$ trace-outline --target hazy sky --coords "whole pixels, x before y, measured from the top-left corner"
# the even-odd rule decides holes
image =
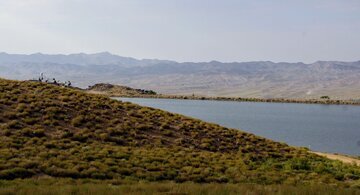
[[[181,61],[208,61],[212,60],[227,61],[243,61],[264,60],[298,62],[296,61],[310,62],[321,60],[342,60],[349,61],[360,60],[360,0],[219,0],[0,0],[0,51],[11,53],[77,53],[81,52],[90,53],[106,51],[120,55],[141,58],[150,58],[169,59]]]

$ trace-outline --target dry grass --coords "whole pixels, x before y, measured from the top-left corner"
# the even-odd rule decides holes
[[[242,183],[303,185],[312,184],[329,184],[341,187],[348,187],[356,185],[360,177],[360,168],[334,161],[309,153],[304,149],[295,148],[241,131],[224,127],[183,116],[114,100],[104,96],[87,94],[77,90],[36,82],[24,82],[0,80],[0,179],[28,178],[42,176],[79,179],[89,178],[99,180],[162,181],[208,183]]]
[[[171,182],[153,183],[144,182],[128,184],[116,184],[109,182],[85,181],[66,180],[62,179],[58,180],[49,179],[47,180],[21,180],[10,182],[1,182],[0,189],[0,194],[41,195],[46,195],[50,194],[54,195],[73,194],[95,194],[110,195],[121,194],[142,195],[159,194],[178,195],[197,194],[230,195],[234,194],[263,195],[274,194],[281,195],[296,194],[300,195],[305,194],[317,194],[321,195],[326,194],[340,195],[349,194],[358,194],[360,190],[355,188],[341,189],[331,186],[318,186],[312,185],[304,186],[282,185],[269,185],[245,184],[207,184],[185,183],[180,184]]]

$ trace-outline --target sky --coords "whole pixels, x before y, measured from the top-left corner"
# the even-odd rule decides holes
[[[277,62],[283,61],[290,62],[304,62],[309,63],[320,60],[360,61],[360,0],[217,0],[83,0],[0,0],[0,52],[28,54],[40,52],[49,54],[92,53],[107,51],[118,55],[139,58],[151,58],[175,60],[180,62],[189,61],[209,61],[214,60],[226,62],[239,61],[256,61],[267,60]]]

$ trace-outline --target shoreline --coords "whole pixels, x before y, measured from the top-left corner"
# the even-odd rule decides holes
[[[95,92],[91,92],[89,93],[94,93],[106,95],[111,97],[122,98],[143,98],[162,99],[166,99],[199,100],[221,101],[225,101],[248,102],[253,102],[276,103],[287,103],[308,104],[312,104],[335,105],[352,105],[359,106],[360,104],[360,100],[329,100],[311,99],[307,100],[287,99],[279,98],[267,99],[257,98],[225,97],[213,97],[197,96],[193,96],[171,95],[161,95],[163,94],[157,95],[128,95],[112,94]]]
[[[308,151],[311,153],[321,156],[325,157],[332,160],[338,160],[344,163],[350,164],[354,164],[358,166],[360,166],[360,159],[357,159],[356,157],[340,154],[334,153],[329,153],[313,151]]]
[[[354,165],[360,166],[360,159],[359,159],[354,156],[347,155],[343,154],[335,153],[328,153],[324,152],[314,151],[309,150],[309,153],[312,153],[321,156],[325,157],[332,160],[338,160],[344,163],[351,164],[356,164]],[[163,99],[181,99],[179,98],[174,98],[156,97],[142,97],[126,96],[128,97],[122,96],[110,96],[113,98],[144,98]],[[272,103],[296,103],[294,102],[269,102]],[[335,104],[338,105],[354,105],[352,104]],[[223,101],[219,99],[215,99],[217,100],[212,100],[215,101]],[[309,104],[321,104],[319,103],[306,103]],[[199,99],[188,99],[191,100],[201,100]],[[229,101],[237,101],[235,100],[226,100]],[[246,101],[249,102],[255,102],[253,101]],[[301,102],[295,102],[298,103],[303,103]],[[353,104],[356,105],[360,105],[358,104]]]
[[[351,156],[343,154],[333,153],[328,153],[324,152],[314,151],[309,150],[309,154],[310,153],[325,157],[331,160],[338,160],[344,163],[350,164],[354,164],[358,166],[360,166],[360,159],[356,158],[355,156]],[[157,97],[139,97],[129,96],[127,97],[123,96],[110,96],[113,98],[144,98],[163,99],[183,99],[187,100],[184,98],[178,98],[180,97],[175,98]],[[221,101],[240,101],[238,100],[231,100],[213,99],[206,99],[205,100]],[[271,103],[304,103],[302,102],[288,102],[290,101],[284,102],[276,102],[272,101]],[[338,105],[360,105],[358,104],[335,104]],[[308,103],[308,102],[305,104],[325,104],[323,103]],[[190,100],[204,100],[205,99],[201,99],[197,99],[193,98],[194,99],[187,99]],[[255,102],[253,101],[246,101],[249,102]]]
[[[344,101],[340,102],[341,103],[336,102],[336,103],[330,101],[322,102],[317,101],[311,102],[300,101],[290,100],[286,99],[286,102],[280,101],[282,100],[275,101],[271,98],[269,102],[267,99],[258,99],[264,101],[260,101],[246,100],[234,98],[224,98],[226,99],[220,98],[214,98],[216,99],[211,98],[199,99],[203,97],[197,97],[187,98],[190,96],[171,96],[169,97],[161,95],[153,96],[132,96],[124,95],[122,96],[109,96],[112,98],[142,98],[163,99],[173,99],[194,100],[201,100],[222,101],[228,101],[249,102],[257,102],[278,103],[285,103],[314,104],[335,105],[360,105],[360,103],[352,103]],[[336,153],[329,153],[309,150],[309,153],[312,153],[333,160],[337,160],[347,164],[354,164],[358,166],[360,166],[360,159],[359,159],[354,156]]]
[[[99,83],[83,90],[88,93],[105,95],[111,97],[137,98],[143,98],[166,99],[173,99],[196,100],[226,101],[251,102],[256,102],[279,103],[288,103],[311,104],[338,105],[360,105],[360,99],[349,99],[345,100],[335,99],[330,99],[329,96],[323,96],[318,99],[302,99],[280,98],[265,98],[243,97],[228,97],[212,96],[194,95],[196,94],[188,95],[181,95],[163,94],[159,94],[152,90],[136,89],[125,86],[109,84],[107,83]]]

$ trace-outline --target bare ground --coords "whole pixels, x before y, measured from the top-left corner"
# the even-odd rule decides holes
[[[333,160],[337,160],[341,161],[345,163],[351,164],[355,164],[359,166],[360,166],[360,159],[357,159],[353,157],[337,154],[324,153],[320,152],[316,152],[312,151],[311,153],[313,153]]]

